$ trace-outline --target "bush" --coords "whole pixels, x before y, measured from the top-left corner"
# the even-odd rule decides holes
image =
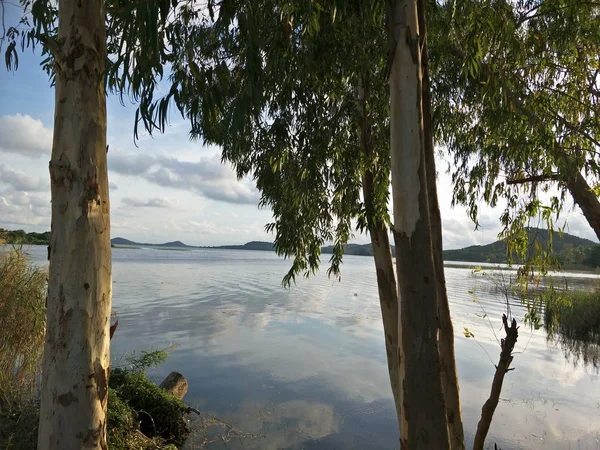
[[[151,437],[158,437],[162,439],[168,444],[173,444],[179,447],[184,443],[189,431],[188,424],[186,418],[187,408],[183,402],[171,394],[165,391],[146,378],[143,372],[118,369],[114,369],[109,379],[109,386],[124,405],[130,408],[140,425],[140,431],[145,435]],[[119,418],[117,423],[125,423],[129,420],[124,408],[119,407],[115,412],[113,419]],[[109,408],[112,400],[109,396]]]
[[[36,402],[40,379],[45,330],[45,304],[47,288],[45,271],[33,265],[19,248],[13,248],[0,252],[0,449],[32,449],[36,446],[38,414]]]

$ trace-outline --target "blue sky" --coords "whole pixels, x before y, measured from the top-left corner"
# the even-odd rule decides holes
[[[180,240],[193,245],[212,245],[242,243],[252,240],[273,240],[264,230],[264,225],[271,220],[271,211],[257,207],[259,194],[251,180],[238,181],[230,167],[220,164],[220,149],[189,140],[187,123],[174,114],[171,125],[164,134],[153,136],[141,135],[136,147],[133,142],[134,104],[121,105],[117,96],[108,96],[108,152],[111,208],[112,237],[123,237],[138,241],[157,242]],[[0,68],[0,227],[33,231],[47,231],[50,225],[50,199],[48,165],[52,141],[54,94],[47,77],[39,65],[40,55],[26,50],[20,57],[19,70],[14,73],[7,72],[4,67]],[[452,192],[449,176],[444,173],[447,164],[440,159],[438,185],[443,223],[445,248],[457,248],[474,244],[483,244],[493,241],[500,229],[499,218],[501,211],[481,206],[482,228],[476,232],[463,207],[451,208]],[[568,215],[569,232],[596,240],[593,233],[577,209]],[[369,242],[365,235],[356,235],[354,241],[362,243]]]

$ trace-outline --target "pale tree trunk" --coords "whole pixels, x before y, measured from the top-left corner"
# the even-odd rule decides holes
[[[109,367],[109,336],[111,301],[111,261],[106,144],[106,103],[103,79],[105,66],[106,49],[104,1],[100,0],[59,0],[59,40],[45,43],[55,56],[56,81],[54,131],[52,154],[50,165],[52,204],[49,293],[47,308],[47,329],[44,355],[38,449],[107,449],[106,430],[106,414]]]
[[[398,294],[392,255],[387,226],[382,219],[375,217],[374,198],[375,189],[373,172],[379,169],[372,164],[362,175],[362,186],[363,196],[366,207],[366,214],[376,271],[378,290],[383,326],[389,377],[396,410],[398,423],[400,429],[401,408],[399,397],[398,325]],[[364,75],[359,79],[357,107],[360,113],[359,133],[361,150],[368,164],[374,163],[373,146],[371,139],[371,124],[366,112],[370,89],[368,76]]]
[[[452,450],[464,450],[465,446],[456,363],[454,344],[454,333],[446,287],[443,263],[442,226],[438,199],[437,195],[435,155],[433,140],[430,82],[428,66],[428,47],[426,25],[425,0],[418,0],[418,15],[422,54],[422,90],[424,137],[424,145],[433,247],[433,252],[438,290],[438,308],[440,331],[440,350],[442,387],[444,391],[451,444]]]
[[[402,448],[413,450],[437,449],[442,450],[450,448],[450,435],[441,378],[441,364],[439,352],[438,301],[438,287],[432,242],[423,130],[421,52],[418,38],[419,32],[417,12],[417,0],[396,0],[393,5],[390,21],[394,44],[390,74],[392,183],[397,270],[399,290],[400,400],[402,407],[401,431]]]

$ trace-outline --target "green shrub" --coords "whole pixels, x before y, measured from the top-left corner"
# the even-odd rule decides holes
[[[131,371],[120,369],[114,369],[109,379],[109,386],[119,398],[131,408],[139,421],[141,433],[150,437],[159,437],[169,444],[182,445],[190,431],[186,418],[187,408],[183,402],[176,397],[162,389],[146,378],[144,372]],[[127,418],[126,414],[120,417]]]

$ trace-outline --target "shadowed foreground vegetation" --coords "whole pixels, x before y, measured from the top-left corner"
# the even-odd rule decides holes
[[[0,251],[0,450],[34,450],[37,446],[37,435],[39,416],[39,394],[41,375],[41,365],[45,333],[45,308],[47,289],[47,271],[33,265],[29,260],[26,253],[17,247]],[[146,369],[164,362],[169,354],[164,350],[149,350],[125,357],[125,365],[112,368],[109,380],[107,427],[108,444],[111,450],[175,450],[182,447],[190,436],[192,448],[201,449],[214,442],[227,442],[232,439],[251,438],[256,436],[241,431],[210,415],[188,407],[184,402],[158,386],[146,377]],[[188,416],[193,411],[195,420],[190,421]]]
[[[23,251],[18,248],[13,248],[0,253],[0,448],[4,450],[30,450],[36,448],[39,413],[38,395],[40,386],[41,364],[45,332],[45,306],[47,286],[47,272],[32,265]],[[162,362],[166,357],[166,352],[142,352],[141,358],[130,358],[127,368],[115,369],[110,378],[108,413],[108,441],[111,449],[120,450],[138,449],[142,450],[175,449],[183,444],[189,432],[186,416],[187,409],[183,402],[160,388],[145,377],[145,369],[150,365]]]

